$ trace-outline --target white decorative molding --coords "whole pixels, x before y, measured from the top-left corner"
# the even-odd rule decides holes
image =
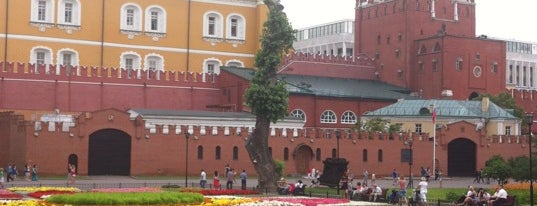
[[[78,25],[69,25],[63,24],[59,24],[56,26],[60,29],[61,29],[65,30],[67,34],[72,34],[73,30],[75,30],[79,31],[81,27]]]
[[[154,41],[158,41],[161,37],[162,38],[166,37],[166,33],[154,32],[147,32],[146,30],[145,35],[148,36],[152,37],[153,42]]]
[[[142,32],[141,31],[129,30],[122,30],[124,29],[120,30],[121,33],[128,36],[129,39],[134,39],[135,36],[138,36],[142,34]]]
[[[42,32],[45,32],[47,28],[51,28],[55,26],[54,25],[53,23],[39,22],[30,22],[30,25],[36,27],[38,27],[38,30]]]

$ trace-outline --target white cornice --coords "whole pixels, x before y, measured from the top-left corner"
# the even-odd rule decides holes
[[[102,42],[94,41],[81,40],[61,38],[48,37],[44,37],[25,35],[8,34],[9,39],[16,39],[32,41],[45,42],[57,43],[70,44],[100,46]],[[142,45],[122,44],[116,43],[104,42],[104,46],[109,47],[114,47],[130,49],[140,49],[158,51],[162,51],[182,53],[186,53],[188,49],[180,48],[165,47],[149,46]],[[240,53],[225,52],[202,50],[192,50],[191,48],[190,52],[197,54],[217,55],[224,56],[231,56],[251,58],[255,56],[254,54]],[[0,34],[0,38],[6,38],[6,34]]]
[[[253,7],[253,8],[257,7],[258,3],[258,0],[192,0],[192,2],[198,2],[205,3],[218,4],[236,6],[249,7]]]

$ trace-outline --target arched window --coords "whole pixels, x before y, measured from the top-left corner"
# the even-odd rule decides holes
[[[62,49],[58,51],[57,56],[57,65],[70,66],[77,66],[79,65],[79,61],[78,52],[72,49]]]
[[[357,118],[354,112],[351,111],[347,111],[343,113],[341,119],[341,123],[346,124],[355,124],[357,122]]]
[[[303,110],[299,109],[297,109],[293,110],[290,114],[290,116],[301,119],[305,122],[306,120],[306,115]]]
[[[245,29],[246,25],[245,23],[245,19],[242,15],[238,14],[231,14],[227,16],[226,26],[227,24],[226,33],[226,37],[227,39],[236,40],[245,40]]]
[[[323,123],[336,123],[337,119],[337,118],[334,112],[329,110],[325,110],[321,115],[320,122]]]
[[[58,10],[57,17],[59,26],[60,25],[69,25],[80,26],[81,18],[81,8],[79,0],[60,0],[58,4]]]
[[[270,147],[268,148],[269,154],[272,158],[272,147]]]
[[[159,80],[160,76],[159,73],[164,71],[164,60],[162,56],[154,53],[145,56],[144,65],[144,69],[147,73],[147,79],[151,79],[154,78],[158,80]]]
[[[145,31],[148,32],[162,33],[166,33],[166,20],[167,16],[166,12],[163,7],[158,6],[154,5],[148,7],[145,12]]]
[[[31,20],[32,22],[41,23],[48,23],[53,24],[54,22],[54,12],[55,14],[54,7],[54,1],[52,0],[32,0],[31,3],[32,12],[31,13]]]
[[[383,162],[383,152],[380,148],[378,151],[378,162]]]
[[[208,12],[204,15],[203,26],[203,37],[214,38],[223,38],[223,34],[222,30],[223,26],[223,19],[221,14],[217,12],[211,11],[212,12]]]
[[[120,25],[120,29],[123,31],[134,31],[141,32],[142,30],[141,8],[139,5],[131,3],[127,3],[129,4],[124,4],[121,8]]]
[[[368,157],[368,153],[367,149],[363,149],[362,156],[363,154],[363,162],[367,162]]]
[[[244,66],[243,62],[242,62],[238,60],[229,60],[231,61],[227,61],[226,64],[227,67],[244,67]]]
[[[337,158],[337,150],[336,149],[332,149],[332,158]]]
[[[238,155],[239,157],[238,152],[238,148],[239,147],[235,146],[233,148],[233,160],[238,160]]]
[[[221,147],[219,146],[217,146],[215,150],[215,158],[216,160],[220,160],[221,158]]]
[[[284,155],[284,161],[288,161],[289,159],[289,149],[286,147],[285,146],[283,153],[284,151],[283,157]]]
[[[77,67],[79,64],[78,52],[74,50],[70,49],[63,49],[58,51],[57,56],[57,61],[56,65],[60,67],[56,69],[56,74],[64,73],[69,74],[70,74],[71,70],[73,67]],[[60,71],[60,68],[64,67],[67,71]]]
[[[121,54],[120,61],[120,68],[126,70],[127,72],[126,78],[139,78],[140,73],[139,72],[141,68],[141,59],[140,55],[135,52],[129,51],[131,52],[125,52]]]
[[[203,146],[199,145],[201,146],[198,146],[197,151],[197,156],[198,160],[202,160],[203,158]]]
[[[321,161],[321,150],[322,149],[318,148],[316,150],[315,158],[316,156],[316,161]]]
[[[203,74],[202,81],[204,82],[208,81],[208,77],[209,79],[209,81],[214,82],[215,78],[214,80],[215,75],[219,75],[220,73],[220,67],[222,64],[220,60],[213,58],[208,58],[210,59],[206,59],[203,66]]]
[[[30,56],[30,63],[35,65],[33,69],[35,73],[39,73],[38,72],[37,68],[45,66],[45,72],[49,73],[49,65],[52,64],[52,51],[50,48],[41,46],[37,46],[37,47],[32,48]]]

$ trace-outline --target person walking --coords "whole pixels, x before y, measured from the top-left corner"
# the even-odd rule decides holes
[[[234,175],[235,177],[234,169],[230,169],[226,175],[227,180],[226,184],[226,188],[228,189],[232,189],[233,188],[233,184],[235,180],[234,177],[235,179]]]
[[[36,164],[34,164],[32,168],[31,176],[31,180],[34,181],[38,181],[38,170]]]
[[[220,186],[219,174],[217,170],[214,171],[213,181],[214,189],[219,190],[221,189]]]
[[[418,185],[419,190],[419,194],[420,204],[422,206],[426,206],[427,204],[427,199],[426,199],[428,183],[426,177],[421,177],[421,180]]]
[[[24,169],[24,177],[26,181],[30,181],[30,166],[27,164],[25,164]]]
[[[3,182],[4,184],[5,179],[5,175],[4,170],[3,168],[0,168],[0,189],[3,189],[4,187]]]
[[[363,174],[363,180],[362,184],[368,185],[368,175],[369,175],[368,171],[364,169]]]
[[[205,173],[204,169],[201,170],[200,179],[200,186],[201,188],[205,188],[206,182],[207,182],[206,175],[206,171]]]
[[[240,174],[241,184],[241,188],[242,190],[246,190],[247,174],[245,170],[243,169],[242,173]]]

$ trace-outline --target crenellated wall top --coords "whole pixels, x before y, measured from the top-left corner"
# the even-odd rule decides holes
[[[114,68],[87,66],[75,66],[53,65],[44,64],[42,65],[37,65],[29,63],[13,62],[0,62],[0,73],[3,78],[19,78],[32,79],[76,81],[93,81],[98,82],[117,81],[119,80],[135,82],[139,81],[156,83],[159,82],[174,82],[203,83],[212,84],[216,83],[218,75],[214,74],[201,73],[178,71],[164,71],[142,70],[133,70],[118,68]],[[215,75],[215,78],[209,78],[209,75]]]

